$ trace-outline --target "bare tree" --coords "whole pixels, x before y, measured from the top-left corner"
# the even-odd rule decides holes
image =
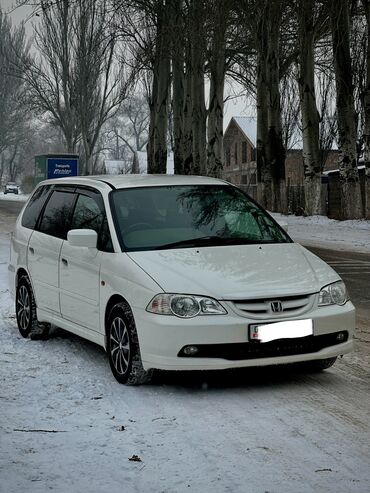
[[[210,68],[210,84],[209,97],[208,120],[208,135],[207,162],[208,174],[217,177],[221,177],[223,166],[223,124],[224,102],[224,91],[225,77],[227,66],[226,62],[227,34],[228,26],[231,19],[231,0],[216,1],[211,3],[211,35],[209,64]]]
[[[302,121],[303,149],[304,173],[305,205],[305,212],[309,215],[322,214],[321,201],[321,176],[322,170],[320,164],[319,133],[319,115],[316,103],[315,76],[315,62],[316,12],[317,8],[315,0],[299,0],[298,5],[299,35],[299,60],[300,74],[298,79],[299,83]]]
[[[0,154],[10,147],[15,145],[19,139],[20,141],[27,125],[28,116],[23,103],[24,83],[23,85],[22,74],[19,69],[19,58],[27,55],[29,47],[26,41],[25,32],[22,24],[19,28],[13,28],[9,19],[0,9]]]
[[[28,88],[28,102],[31,109],[41,115],[48,114],[52,124],[60,127],[65,138],[67,152],[75,152],[77,143],[80,136],[80,126],[78,122],[78,97],[76,83],[74,76],[73,33],[73,8],[68,0],[62,0],[51,6],[47,5],[42,10],[41,22],[35,28],[35,44],[38,51],[39,57],[28,56],[24,59],[25,73],[25,78]]]
[[[339,169],[341,186],[342,204],[342,218],[345,219],[362,217],[361,195],[357,163],[355,113],[353,95],[353,89],[351,63],[349,37],[349,12],[347,0],[330,0],[330,7],[335,75],[336,87],[336,99],[338,130],[338,140],[340,157],[339,162]]]
[[[68,0],[62,0],[52,4],[43,5],[40,24],[36,28],[35,41],[41,56],[25,59],[26,79],[29,89],[29,101],[31,106],[41,114],[49,114],[53,124],[61,128],[65,138],[68,152],[74,152],[81,138],[84,150],[84,166],[83,173],[90,174],[92,170],[91,159],[103,125],[114,113],[121,102],[125,99],[132,80],[132,74],[125,63],[120,64],[117,58],[118,42],[111,15],[105,0],[77,0],[73,4]]]
[[[146,100],[142,97],[138,96],[132,96],[124,103],[117,113],[106,125],[104,131],[104,143],[101,150],[108,150],[112,159],[119,160],[128,160],[132,162],[133,156],[136,151],[142,151],[146,146],[148,142],[149,110]]]
[[[366,76],[365,81],[366,84],[364,92],[364,130],[363,134],[364,144],[365,181],[365,215],[366,219],[370,219],[370,0],[362,0],[366,18],[367,33],[366,54]]]

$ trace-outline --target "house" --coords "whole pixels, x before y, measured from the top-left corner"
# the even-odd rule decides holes
[[[225,162],[223,176],[226,180],[242,186],[252,195],[257,184],[256,148],[257,142],[257,117],[236,116],[232,117],[226,130],[224,136],[224,156]],[[286,154],[285,168],[286,182],[287,187],[292,186],[303,186],[304,178],[304,174],[302,148],[302,138],[298,129],[291,138],[292,144]],[[334,169],[338,167],[337,161],[338,155],[338,151],[334,149],[327,152],[327,157],[325,165],[325,170]]]
[[[232,183],[241,185],[248,191],[253,193],[253,189],[257,184],[256,149],[257,127],[257,121],[256,117],[245,117],[240,116],[236,117],[232,117],[225,132],[223,141],[224,147],[224,156],[225,162],[223,174],[223,178]]]

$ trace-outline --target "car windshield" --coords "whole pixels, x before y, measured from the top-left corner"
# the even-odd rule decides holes
[[[122,249],[126,251],[200,247],[246,244],[283,243],[292,242],[278,224],[241,191],[234,187],[227,185],[187,185],[185,186],[167,186],[149,187],[115,190],[111,195],[112,210],[118,235]]]

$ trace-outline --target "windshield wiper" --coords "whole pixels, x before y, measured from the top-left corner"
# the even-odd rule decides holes
[[[166,249],[187,247],[210,246],[234,245],[247,244],[251,244],[260,243],[260,240],[249,240],[245,238],[241,237],[222,237],[214,235],[215,236],[207,236],[194,238],[186,240],[183,240],[158,246],[154,249]]]

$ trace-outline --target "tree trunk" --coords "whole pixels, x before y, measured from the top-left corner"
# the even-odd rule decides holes
[[[342,208],[341,215],[342,219],[353,219],[362,217],[361,195],[358,170],[357,165],[356,142],[355,111],[354,106],[349,36],[349,19],[348,4],[347,0],[331,0],[331,13],[333,48],[334,62],[336,85],[336,100],[338,131],[339,157],[339,169],[341,188],[341,196]]]
[[[204,79],[205,63],[205,45],[204,22],[205,6],[203,0],[192,0],[192,23],[191,46],[192,82],[191,88],[192,104],[192,130],[193,160],[191,174],[202,175],[206,175],[206,121],[207,115],[205,103],[205,83]]]
[[[174,154],[174,170],[175,174],[183,174],[184,170],[184,157],[183,153],[184,149],[184,134],[183,132],[184,128],[183,124],[184,118],[184,65],[185,61],[184,44],[184,22],[183,4],[183,0],[173,0],[172,5],[172,11],[171,16],[173,20],[172,41],[172,51],[173,97],[172,103],[173,111],[173,124],[174,144],[173,148]]]
[[[9,159],[8,166],[9,181],[15,182],[17,176],[19,171],[16,161],[16,157],[18,150],[18,144],[14,145],[13,151]]]
[[[150,95],[148,99],[149,111],[149,126],[147,147],[147,172],[150,173],[155,166],[154,151],[154,141],[156,120],[155,119],[156,114],[155,109],[155,101],[157,93],[157,80],[158,78],[156,65],[158,62],[156,56],[155,58],[153,70],[152,90]]]
[[[367,73],[366,88],[364,96],[365,126],[364,124],[364,153],[365,175],[365,218],[370,220],[370,0],[363,0],[363,3],[366,15],[367,25],[367,45],[366,62],[367,64],[366,69]]]
[[[227,7],[227,2],[219,0],[216,5],[217,12],[215,13],[210,68],[210,84],[209,99],[208,122],[208,135],[207,161],[208,176],[221,177],[223,169],[223,118],[224,96],[225,64],[226,35],[227,19],[228,14]]]
[[[192,70],[190,48],[189,41],[186,50],[186,57],[184,87],[184,96],[183,119],[183,170],[184,174],[191,174],[193,163],[192,129]]]
[[[258,201],[266,208],[271,210],[272,205],[271,201],[272,193],[272,179],[270,165],[266,158],[266,149],[268,138],[268,108],[267,104],[268,92],[267,67],[267,62],[266,58],[267,52],[267,34],[264,23],[265,17],[265,9],[262,9],[258,16],[257,35],[257,113],[257,167]]]
[[[272,0],[268,2],[267,11],[267,18],[266,20],[268,33],[267,54],[267,68],[268,82],[267,86],[268,96],[267,100],[268,108],[268,139],[266,149],[266,157],[271,170],[272,182],[272,211],[286,212],[285,199],[281,194],[281,190],[285,190],[285,152],[283,144],[281,125],[280,89],[279,50],[280,36],[279,36],[281,16],[281,0]]]
[[[169,29],[167,9],[167,4],[159,6],[157,22],[156,50],[153,71],[152,103],[149,135],[148,152],[149,157],[148,162],[148,173],[154,173],[165,174],[167,163],[167,141],[168,119],[169,99],[170,77]]]
[[[304,175],[305,205],[305,213],[308,215],[318,215],[323,213],[321,206],[321,165],[319,143],[319,116],[316,104],[315,87],[314,60],[314,10],[315,0],[300,0],[298,7],[299,27],[300,63],[300,72],[299,83],[301,111],[302,119],[303,149]]]

